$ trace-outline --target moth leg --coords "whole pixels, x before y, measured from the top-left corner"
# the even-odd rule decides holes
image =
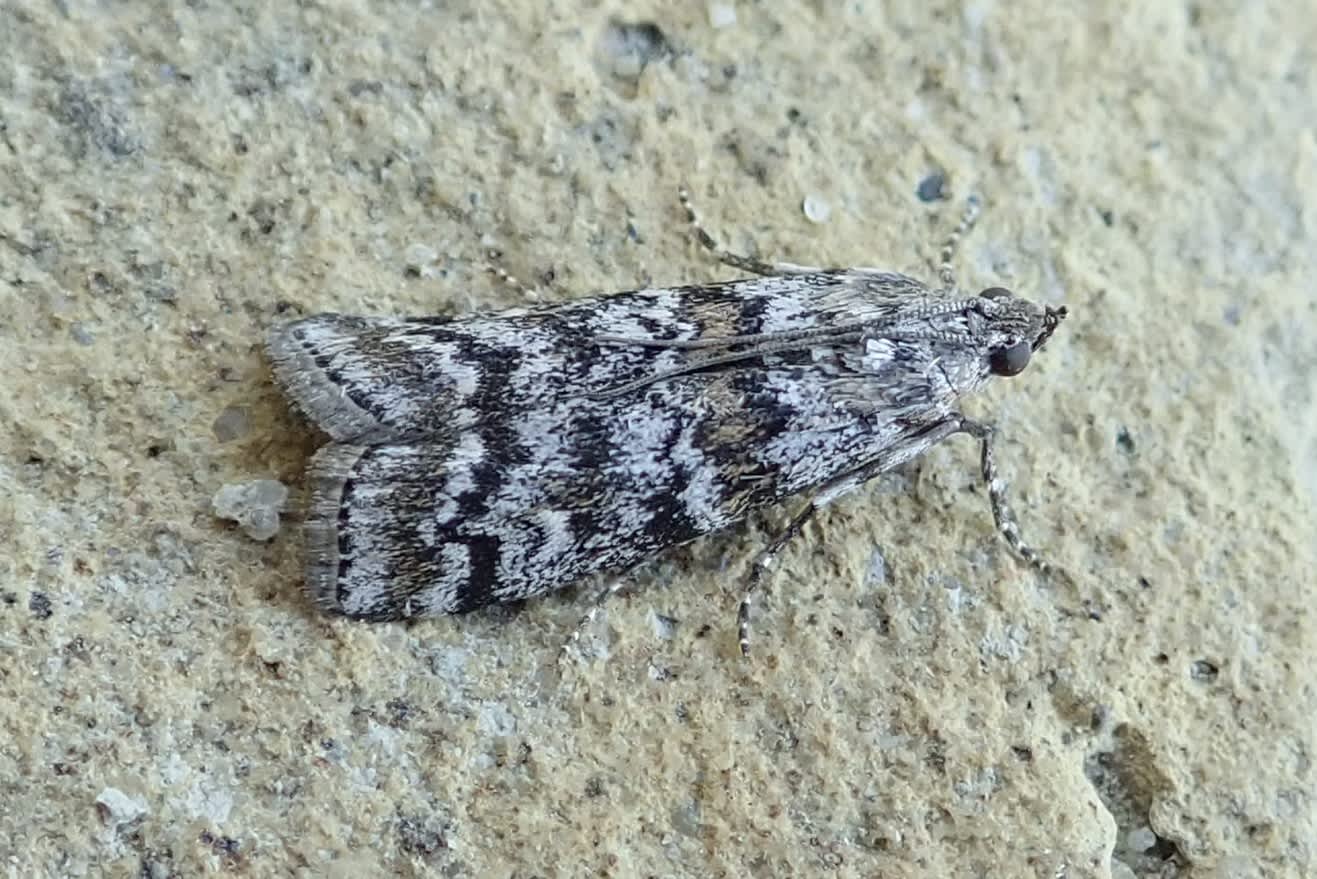
[[[570,637],[563,643],[558,656],[559,666],[565,661],[570,650],[574,648],[579,642],[583,632],[593,623],[605,602],[616,594],[626,591],[634,586],[634,578],[627,576],[612,581],[599,589],[593,597],[589,609],[581,618]]]
[[[738,609],[738,642],[743,656],[749,657],[749,633],[751,605],[754,595],[767,571],[775,564],[778,556],[787,543],[800,533],[804,526],[817,512],[819,505],[815,500],[811,500],[770,543],[759,552],[753,560],[742,597]]]
[[[818,491],[809,502],[753,561],[738,612],[738,637],[742,655],[749,656],[749,615],[753,597],[768,570],[773,566],[779,553],[821,507],[882,473],[910,460],[920,452],[957,433],[964,433],[979,440],[981,448],[980,466],[982,477],[987,486],[992,513],[996,527],[1011,548],[1028,563],[1044,575],[1061,573],[1068,582],[1070,576],[1052,566],[1021,538],[1018,524],[1008,502],[1005,483],[998,475],[995,460],[994,430],[989,426],[958,415],[953,415],[929,426],[900,445],[884,450],[881,454],[839,477]]]
[[[538,301],[542,298],[538,288],[529,287],[502,266],[500,252],[492,249],[486,252],[486,270],[511,289],[519,293],[529,300]]]
[[[679,200],[686,214],[687,220],[700,244],[712,253],[714,257],[724,264],[763,276],[775,276],[799,274],[810,274],[824,271],[819,267],[804,266],[785,262],[767,262],[750,257],[733,253],[721,247],[713,237],[703,226],[699,219],[691,200],[689,192],[683,185],[678,192]]]
[[[964,212],[957,225],[944,241],[940,253],[939,276],[943,291],[949,295],[956,295],[958,291],[954,273],[953,261],[961,239],[973,228],[981,212],[981,202],[977,196],[971,194],[967,199]]]
[[[1012,549],[1029,564],[1044,574],[1050,574],[1053,569],[1033,548],[1022,540],[1018,523],[1008,501],[1005,481],[998,475],[995,459],[994,432],[993,427],[962,417],[958,430],[979,440],[981,448],[981,475],[987,487],[992,514],[997,529]]]
[[[767,571],[773,566],[779,553],[819,509],[882,473],[909,461],[922,451],[962,430],[965,419],[957,415],[934,422],[894,445],[880,450],[875,456],[818,489],[805,507],[772,542],[755,557],[738,611],[738,639],[743,656],[749,656],[749,619],[751,602]]]

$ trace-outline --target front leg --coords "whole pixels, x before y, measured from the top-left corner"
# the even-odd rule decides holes
[[[961,417],[958,432],[965,433],[979,440],[981,447],[980,469],[982,477],[986,485],[995,526],[1011,548],[1029,564],[1044,574],[1050,573],[1053,569],[1038,553],[1021,538],[1019,525],[1008,502],[1005,482],[997,474],[994,446],[994,430],[989,426]]]
[[[802,510],[756,556],[751,565],[738,611],[738,641],[743,656],[749,656],[750,609],[755,593],[780,553],[820,508],[853,491],[876,476],[915,458],[947,437],[961,431],[962,417],[956,415],[937,422],[879,451],[866,462],[834,479],[817,490]]]
[[[1045,575],[1055,570],[1038,553],[1021,538],[1019,527],[1007,499],[1006,484],[997,474],[992,427],[955,414],[883,451],[870,460],[819,489],[808,503],[768,545],[758,553],[752,563],[738,611],[738,641],[743,656],[749,656],[750,607],[755,594],[780,553],[821,507],[852,491],[878,475],[917,457],[946,438],[958,433],[967,434],[979,440],[981,448],[980,471],[987,488],[994,524],[1009,546],[1030,565]]]
[[[738,643],[743,656],[748,657],[750,650],[749,635],[751,603],[754,595],[767,571],[772,567],[781,551],[802,529],[818,510],[820,505],[812,499],[771,542],[759,552],[752,562],[738,610]]]

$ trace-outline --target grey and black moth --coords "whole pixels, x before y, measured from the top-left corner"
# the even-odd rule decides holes
[[[724,262],[756,276],[722,283],[645,289],[461,317],[379,318],[322,314],[277,327],[266,341],[275,376],[288,396],[330,439],[308,466],[311,489],[306,525],[308,587],[321,609],[355,618],[382,621],[460,612],[548,593],[596,574],[623,572],[666,549],[730,526],[755,510],[801,495],[805,507],[754,560],[740,610],[740,642],[748,650],[749,597],[778,552],[815,510],[960,432],[976,437],[996,526],[1015,551],[1038,568],[1046,565],[1021,539],[994,465],[991,429],[958,413],[958,402],[994,378],[1019,374],[1064,318],[1065,309],[1037,305],[997,286],[969,296],[958,291],[949,265],[956,242],[976,216],[976,201],[945,245],[938,289],[901,274],[869,268],[830,269],[762,262],[722,251],[698,224],[683,191],[683,201],[698,236]]]

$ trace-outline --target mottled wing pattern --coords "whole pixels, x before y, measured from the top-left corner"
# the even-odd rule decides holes
[[[867,456],[893,450],[913,422],[862,415],[829,399],[833,371],[811,364],[780,364],[673,378],[658,391],[638,391],[612,402],[567,397],[537,409],[422,441],[367,445],[331,443],[317,454],[311,466],[312,498],[308,522],[309,582],[318,603],[328,610],[377,620],[458,611],[549,592],[594,573],[624,570],[666,548],[728,526],[753,509],[829,480]]]
[[[266,343],[276,378],[299,409],[336,441],[372,444],[451,433],[485,420],[538,407],[546,401],[584,394],[647,376],[685,361],[683,352],[598,343],[600,337],[692,339],[812,328],[863,315],[874,301],[925,289],[916,280],[897,274],[835,270],[802,277],[741,280],[700,286],[645,289],[545,306],[454,318],[392,319],[323,314],[276,327]]]
[[[833,495],[912,456],[957,429],[951,416],[956,397],[987,379],[987,348],[1010,344],[1040,321],[1042,311],[1026,303],[940,298],[906,276],[866,270],[839,270],[694,287],[643,290],[549,306],[459,318],[395,320],[323,315],[294,323],[273,333],[269,347],[277,376],[294,402],[334,439],[311,462],[312,497],[307,525],[310,587],[322,608],[356,617],[386,619],[456,612],[550,592],[593,573],[623,570],[671,546],[726,527],[756,508],[822,485]]]

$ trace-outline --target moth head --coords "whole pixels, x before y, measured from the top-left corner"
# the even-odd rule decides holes
[[[988,372],[992,375],[1006,377],[1017,375],[1027,367],[1034,352],[1040,350],[1067,314],[1066,308],[1040,307],[1014,296],[1012,292],[1001,286],[984,289],[977,297],[986,304],[981,313],[987,326],[988,343],[986,352]]]

